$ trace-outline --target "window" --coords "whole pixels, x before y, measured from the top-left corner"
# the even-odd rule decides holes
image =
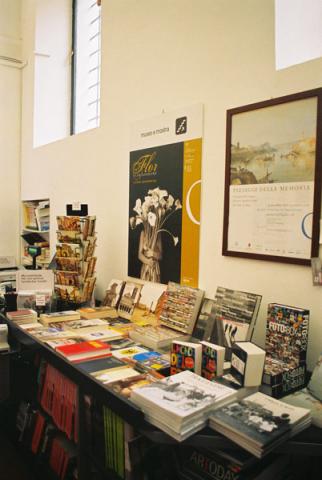
[[[100,0],[73,0],[73,52],[72,75],[72,104],[71,127],[71,134],[79,133],[99,126],[100,122],[100,76],[101,54],[101,13]]]
[[[322,31],[321,27],[322,15],[322,5],[321,0],[276,0],[275,4],[276,68],[281,69],[314,59],[318,58],[322,56]]]

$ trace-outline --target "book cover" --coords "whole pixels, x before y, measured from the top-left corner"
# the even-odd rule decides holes
[[[105,295],[102,304],[104,306],[108,306],[116,309],[118,306],[123,290],[125,283],[123,280],[113,279],[109,282],[109,284],[105,292]]]
[[[84,307],[77,310],[81,317],[85,319],[92,319],[94,318],[98,319],[110,317],[112,314],[113,316],[114,309],[111,308],[106,306],[102,306],[98,307]]]
[[[119,316],[129,320],[131,319],[135,306],[139,300],[142,284],[127,281],[125,284],[120,301],[118,307],[118,314]]]
[[[197,413],[206,409],[225,399],[229,398],[233,399],[235,395],[235,391],[228,387],[209,381],[190,371],[184,371],[154,383],[134,390],[132,397],[133,401],[141,405],[146,401],[155,408],[163,410],[168,414],[180,419],[189,418]]]
[[[132,359],[137,362],[144,367],[148,369],[151,368],[155,370],[164,370],[169,369],[170,365],[169,359],[160,353],[155,351],[148,351],[143,353],[139,353],[132,356]]]
[[[137,376],[129,377],[124,379],[116,380],[110,383],[109,386],[112,390],[121,395],[127,398],[131,398],[131,393],[136,389],[150,384],[155,382],[161,379],[161,376],[157,377],[146,372],[142,373],[137,372]]]
[[[110,383],[131,378],[137,378],[139,372],[127,365],[127,366],[118,369],[116,368],[100,372],[95,372],[97,373],[93,374],[97,380],[105,384],[110,384]]]
[[[141,290],[139,300],[134,309],[132,317],[132,321],[139,323],[142,321],[144,321],[153,325],[157,324],[159,315],[164,301],[165,293],[167,286],[162,284],[154,283],[147,283],[143,285]]]
[[[194,288],[180,285],[169,281],[162,310],[160,316],[160,324],[167,327],[187,334],[191,334],[194,328],[204,293],[201,289]]]
[[[99,373],[108,370],[118,368],[125,368],[128,366],[120,360],[113,356],[99,358],[91,360],[79,361],[74,363],[75,365],[87,373],[92,374]]]
[[[217,377],[221,376],[223,374],[224,366],[225,352],[225,348],[206,341],[201,341],[200,343],[202,347],[202,360],[201,375],[205,378],[211,381]]]
[[[213,329],[210,336],[210,342],[226,347],[226,360],[230,360],[231,354],[231,347],[235,341],[250,341],[252,336],[258,313],[261,301],[261,296],[253,293],[234,290],[222,287],[218,287],[216,291],[215,300],[211,314],[213,318]]]
[[[105,327],[104,329],[98,330],[93,331],[88,333],[80,333],[80,335],[83,339],[84,340],[89,341],[98,340],[107,341],[110,343],[111,339],[112,340],[114,341],[122,338],[121,334],[115,330],[111,328]]]
[[[177,340],[173,340],[171,345],[170,360],[171,363],[170,368],[170,374],[173,375],[183,371],[188,370],[200,375],[201,373],[202,347],[202,345]]]
[[[76,311],[72,310],[68,310],[66,311],[55,312],[48,314],[41,314],[39,318],[39,320],[43,325],[47,325],[51,323],[69,321],[76,320],[80,319],[80,314]]]
[[[294,407],[278,400],[267,396],[262,393],[258,392],[238,402],[234,402],[219,409],[212,413],[210,417],[210,426],[216,429],[217,426],[225,428],[218,431],[229,437],[233,434],[237,434],[238,438],[234,435],[234,440],[246,449],[251,444],[259,449],[263,450],[287,434],[291,434],[292,428],[300,421],[309,416],[309,411],[306,409]]]
[[[211,333],[213,329],[214,318],[211,314],[214,304],[215,300],[207,298],[204,298],[201,307],[192,335],[195,338],[201,340],[210,341]]]
[[[56,348],[56,351],[69,359],[73,359],[74,360],[84,358],[93,354],[98,355],[109,353],[110,350],[108,345],[100,340],[94,341],[87,341],[69,345],[64,345]]]
[[[267,357],[275,358],[288,364],[290,368],[295,368],[301,363],[306,361],[306,357],[308,341],[309,315],[309,311],[305,309],[273,303],[269,303],[268,308],[265,349],[267,353]]]
[[[121,359],[124,358],[132,358],[134,355],[142,353],[146,353],[148,350],[145,348],[144,348],[137,346],[132,346],[134,347],[123,348],[125,349],[120,349],[113,351],[113,356],[114,356]]]

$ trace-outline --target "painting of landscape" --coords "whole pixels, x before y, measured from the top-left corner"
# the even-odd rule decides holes
[[[288,182],[305,182],[314,181],[316,149],[317,117],[317,97],[303,99],[243,112],[233,115],[232,120],[230,163],[230,185],[281,183]]]

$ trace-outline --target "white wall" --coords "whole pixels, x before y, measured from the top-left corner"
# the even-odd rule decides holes
[[[33,96],[32,76],[30,72],[24,79],[22,154],[22,194],[24,198],[52,198],[52,240],[55,241],[55,215],[65,213],[65,203],[78,200],[89,203],[90,213],[98,216],[98,295],[102,293],[112,276],[125,278],[127,270],[128,188],[128,148],[129,122],[178,107],[200,102],[204,103],[205,120],[203,159],[202,217],[200,255],[200,287],[206,290],[207,295],[213,296],[218,285],[260,293],[263,297],[255,338],[257,342],[263,342],[267,303],[273,301],[311,308],[311,318],[309,361],[311,367],[322,347],[321,310],[321,288],[312,286],[311,271],[308,267],[225,257],[221,256],[225,155],[225,114],[229,108],[321,86],[322,74],[322,60],[317,60],[282,71],[275,72],[274,45],[274,1],[241,0],[162,0],[104,0],[102,4],[102,51],[101,128],[33,150],[31,146],[32,130],[32,112],[29,99]]]
[[[21,56],[20,23],[20,0],[0,0],[0,126],[0,176],[1,180],[0,195],[0,255],[15,255],[18,261],[19,245],[19,216],[20,194],[20,124],[21,102],[21,74],[20,65],[5,58],[10,58],[19,60]]]

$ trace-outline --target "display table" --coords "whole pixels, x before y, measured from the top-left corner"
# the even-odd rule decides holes
[[[7,355],[22,357],[31,352],[37,352],[52,365],[77,385],[79,390],[79,480],[85,480],[88,474],[88,460],[89,456],[88,445],[84,423],[84,404],[83,399],[86,394],[90,395],[110,408],[126,421],[132,425],[143,435],[156,444],[179,444],[174,439],[150,424],[145,420],[143,412],[135,406],[132,402],[110,390],[91,376],[85,373],[74,364],[70,363],[52,349],[33,337],[11,321],[6,319],[9,329],[9,342],[12,350]],[[322,430],[312,426],[279,446],[273,452],[295,456],[322,456]],[[215,450],[216,448],[233,450],[240,449],[237,445],[211,429],[207,427],[182,442],[186,445]]]

